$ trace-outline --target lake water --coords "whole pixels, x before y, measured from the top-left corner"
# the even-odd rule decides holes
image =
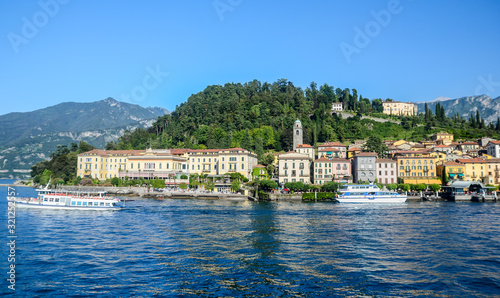
[[[500,297],[500,203],[456,203],[444,202],[389,204],[343,204],[325,203],[224,201],[167,199],[163,201],[137,199],[127,203],[127,210],[118,211],[16,210],[15,262],[9,262],[9,245],[3,245],[0,254],[2,278],[0,294],[13,293],[17,296],[105,296],[248,297],[336,297],[353,296]],[[0,218],[3,243],[8,244],[6,188],[0,188]],[[10,264],[15,264],[15,292],[8,288],[8,273]],[[16,188],[20,196],[35,195],[32,188]]]

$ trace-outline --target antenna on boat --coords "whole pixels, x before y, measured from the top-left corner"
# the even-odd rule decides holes
[[[50,186],[51,178],[49,178],[49,180],[47,184],[44,189],[47,190],[48,190],[49,184]]]

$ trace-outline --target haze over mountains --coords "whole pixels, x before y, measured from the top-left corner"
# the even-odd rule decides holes
[[[58,145],[68,145],[73,142],[85,141],[96,147],[104,147],[106,143],[117,140],[126,130],[132,130],[138,127],[149,127],[157,118],[169,112],[166,108],[150,107],[146,108],[136,105],[117,101],[111,98],[99,101],[87,103],[68,102],[35,111],[23,113],[11,113],[0,116],[0,177],[21,177],[29,174],[30,167],[35,163],[48,158]]]
[[[21,113],[11,113],[0,116],[0,177],[24,177],[29,175],[30,167],[37,162],[48,158],[56,149],[57,145],[68,145],[73,142],[85,141],[98,148],[103,148],[108,142],[117,140],[127,130],[132,130],[138,127],[147,128],[159,117],[170,112],[166,109],[155,107],[144,108],[137,105],[121,102],[109,98],[104,100],[87,103],[68,102],[31,112]],[[487,122],[496,122],[500,114],[500,97],[493,99],[485,95],[478,95],[455,99],[441,98],[427,102],[428,106],[434,113],[437,101],[444,107],[446,115],[450,117],[457,113],[465,119],[472,113],[480,112],[482,118]],[[424,111],[424,103],[416,103],[420,113]]]

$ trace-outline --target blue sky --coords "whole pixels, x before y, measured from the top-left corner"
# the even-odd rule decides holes
[[[159,106],[171,110],[208,85],[256,80],[271,82],[284,78],[305,89],[313,80],[319,85],[325,83],[342,88],[354,88],[364,97],[420,102],[432,100],[441,96],[455,98],[485,93],[493,97],[500,97],[500,1],[428,1],[424,0],[340,1],[181,0],[177,1],[83,1],[71,0],[9,1],[0,1],[0,78],[1,114],[30,111],[68,101],[89,102],[111,97],[143,106]]]

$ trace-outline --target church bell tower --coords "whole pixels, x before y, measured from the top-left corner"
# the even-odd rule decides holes
[[[302,125],[300,120],[296,120],[294,124],[293,135],[293,150],[296,150],[298,145],[301,144],[303,144],[303,132]]]

